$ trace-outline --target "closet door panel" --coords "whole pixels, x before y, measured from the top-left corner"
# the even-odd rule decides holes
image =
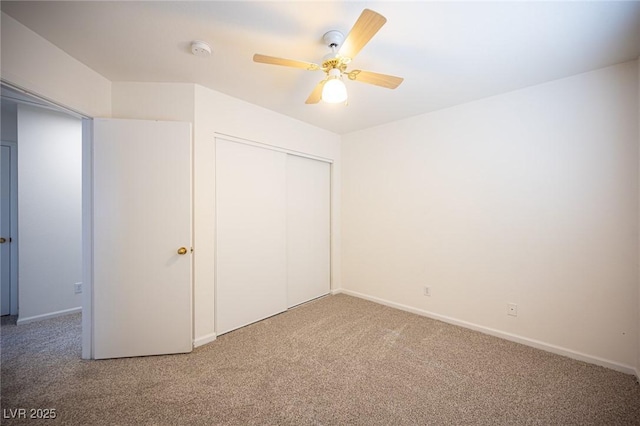
[[[287,309],[286,282],[287,269],[286,204],[286,154],[217,138],[216,143],[216,292],[215,296],[216,332],[219,335],[281,312]]]
[[[329,293],[330,289],[330,164],[312,159],[288,155],[287,160],[287,306],[291,307]]]

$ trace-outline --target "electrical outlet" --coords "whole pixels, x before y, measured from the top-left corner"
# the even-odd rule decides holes
[[[79,283],[75,283],[74,286],[74,290],[75,294],[83,293],[82,292],[82,284],[81,282]]]
[[[517,317],[517,304],[512,303],[508,303],[507,306],[507,313],[510,317],[511,316]]]
[[[431,296],[431,291],[429,286],[425,286],[423,289],[424,296]]]

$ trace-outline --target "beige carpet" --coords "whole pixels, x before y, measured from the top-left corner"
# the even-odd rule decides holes
[[[640,424],[640,386],[633,377],[348,296],[342,295],[327,297],[228,334],[190,354],[87,362],[80,359],[80,315],[74,315],[21,326],[2,325],[1,403],[5,415],[9,408],[56,408],[57,420],[25,423],[33,424],[175,425],[179,424],[388,425],[396,424],[441,425],[479,424],[494,425],[539,424],[548,425],[623,425]],[[21,421],[2,419],[2,424],[17,424]]]

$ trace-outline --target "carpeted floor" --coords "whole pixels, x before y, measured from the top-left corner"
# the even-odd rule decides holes
[[[20,326],[4,323],[1,330],[1,400],[4,418],[12,408],[56,409],[56,420],[34,421],[2,419],[2,424],[143,425],[213,424],[318,425],[394,425],[398,424],[437,425],[483,424],[488,425],[540,424],[545,425],[640,425],[640,387],[634,377],[344,295],[326,297],[274,317],[219,337],[215,342],[195,350],[191,354],[96,361],[80,360],[80,314]]]

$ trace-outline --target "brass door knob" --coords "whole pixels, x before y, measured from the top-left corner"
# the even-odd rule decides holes
[[[187,249],[184,247],[180,247],[177,251],[178,254],[181,255],[185,255],[187,253]]]
[[[3,237],[0,237],[0,244],[4,244],[6,241],[7,240]]]

